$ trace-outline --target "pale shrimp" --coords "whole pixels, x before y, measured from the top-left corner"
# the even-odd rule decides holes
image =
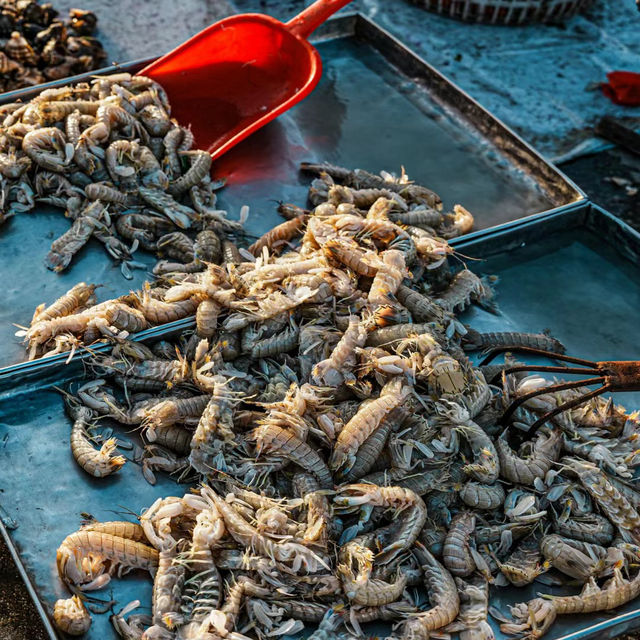
[[[207,507],[198,513],[193,531],[191,546],[188,552],[192,570],[210,570],[216,566],[212,557],[212,550],[223,537],[226,533],[224,522],[219,512],[212,501],[209,498]],[[207,497],[208,491],[203,492],[205,498]]]
[[[582,484],[592,497],[596,501],[612,523],[625,531],[629,531],[636,538],[638,529],[640,525],[640,516],[637,510],[624,494],[617,488],[603,471],[595,465],[578,459],[565,458],[561,460],[577,474]]]
[[[262,236],[247,249],[256,257],[262,253],[264,247],[268,248],[271,253],[275,253],[293,239],[295,235],[300,234],[308,218],[308,214],[303,214],[276,226]]]
[[[426,640],[430,637],[430,633],[451,623],[457,617],[460,606],[460,602],[455,582],[451,575],[433,556],[424,546],[420,545],[414,551],[424,571],[424,581],[432,608],[423,613],[414,614],[409,616],[402,629],[401,636],[402,640]]]
[[[143,528],[137,523],[126,521],[112,521],[100,522],[96,520],[91,520],[82,526],[81,530],[88,531],[94,531],[111,535],[116,537],[128,539],[139,542],[146,542],[146,537]]]
[[[91,615],[78,595],[75,595],[68,599],[61,599],[57,600],[54,606],[53,617],[55,625],[62,631],[67,634],[74,636],[79,636],[85,634],[89,629],[92,622]]]
[[[496,308],[493,298],[493,291],[488,283],[466,268],[457,274],[444,292],[440,293],[436,301],[445,310],[450,312],[463,311],[472,301],[491,311],[495,312]]]
[[[49,306],[41,305],[37,308],[32,319],[31,325],[40,322],[46,321],[71,315],[86,306],[90,306],[95,301],[94,294],[97,285],[89,285],[81,281],[73,287]]]
[[[405,588],[407,579],[403,574],[399,573],[395,581],[390,583],[379,579],[367,578],[354,574],[350,566],[346,564],[339,564],[337,570],[342,580],[343,588],[345,595],[353,605],[372,606],[380,606],[394,602],[399,598]]]
[[[29,132],[23,137],[22,148],[26,155],[36,164],[46,170],[57,172],[63,172],[72,160],[74,153],[73,145],[67,142],[62,132],[58,129],[54,127],[37,129]]]
[[[38,103],[38,114],[41,120],[45,124],[53,124],[63,120],[69,115],[77,110],[82,114],[95,116],[100,105],[100,102],[86,101],[46,101]]]
[[[147,322],[143,314],[139,311],[121,302],[113,301],[109,301],[91,308],[90,312],[93,316],[91,321],[87,327],[87,332],[85,335],[85,342],[90,342],[95,340],[102,335],[105,335],[114,337],[119,330],[128,334],[141,331],[147,327]],[[91,338],[92,335],[96,337]]]
[[[218,326],[218,317],[222,309],[215,301],[207,299],[197,304],[196,315],[196,326],[198,336],[202,338],[212,338],[214,335]]]
[[[36,322],[27,330],[16,332],[16,335],[25,336],[25,341],[29,346],[29,360],[33,360],[37,353],[38,349],[48,341],[61,334],[65,334],[69,333],[74,334],[82,333],[94,318],[92,314],[88,312],[81,312],[58,318]]]
[[[315,384],[320,384],[326,386],[337,387],[344,381],[345,376],[356,363],[355,349],[364,346],[367,336],[367,332],[361,320],[356,315],[349,318],[349,326],[338,343],[333,350],[328,358],[316,364],[312,369],[311,382]]]
[[[158,551],[143,543],[91,530],[81,530],[66,537],[58,549],[56,562],[61,579],[83,590],[102,589],[109,581],[112,573],[117,569],[142,569],[154,573],[158,562]]]
[[[18,156],[12,148],[7,152],[0,153],[0,173],[3,177],[16,179],[23,175],[31,166],[32,163],[30,158],[26,156]]]
[[[333,482],[331,473],[326,463],[312,447],[295,436],[292,432],[277,425],[267,422],[253,430],[251,437],[256,443],[256,448],[258,455],[262,453],[272,453],[286,458],[314,476],[324,489],[333,488]]]
[[[157,325],[164,324],[185,318],[194,314],[199,306],[198,301],[193,298],[169,303],[155,298],[150,295],[148,285],[147,284],[134,302],[138,310],[141,311],[146,321],[153,325]]]
[[[332,509],[327,496],[320,489],[320,485],[313,475],[308,473],[295,473],[292,483],[295,495],[303,500],[307,511],[306,528],[303,535],[303,541],[312,542],[326,548],[329,535],[335,533],[335,526]]]
[[[391,348],[395,347],[404,340],[413,336],[422,336],[426,334],[438,343],[438,330],[436,324],[426,323],[408,323],[406,324],[399,324],[374,330],[369,333],[366,344],[369,346]]]
[[[270,264],[255,268],[244,275],[244,278],[250,282],[274,280],[282,280],[287,277],[307,273],[313,270],[324,267],[327,263],[320,257],[312,257],[314,258],[299,260],[291,260],[277,264]]]
[[[363,251],[356,242],[345,239],[331,239],[324,243],[322,249],[326,257],[347,267],[359,275],[367,277],[373,278],[376,274],[380,265],[379,259],[376,253]]]
[[[409,489],[398,487],[382,487],[365,484],[354,484],[341,487],[333,501],[336,505],[348,507],[362,505],[367,505],[392,509],[399,515],[394,524],[394,541],[380,549],[375,561],[381,564],[386,564],[397,558],[399,554],[410,548],[417,539],[427,519],[427,509],[423,501],[416,493]]]
[[[329,462],[329,467],[334,471],[345,474],[355,465],[357,452],[364,442],[373,432],[387,415],[391,411],[403,403],[411,392],[412,388],[404,383],[400,378],[394,378],[384,386],[379,397],[368,404],[361,407],[354,417],[343,428],[338,437]]]
[[[192,606],[188,616],[187,624],[195,622],[200,623],[204,621],[211,611],[219,608],[221,604],[223,583],[219,572],[214,563],[210,568],[197,574],[185,583],[185,592],[182,599],[188,598]]]
[[[186,565],[178,559],[178,550],[177,545],[160,551],[158,555],[158,565],[154,580],[152,602],[152,624],[172,629],[181,624],[185,620],[179,612],[181,601],[182,591],[186,577]]]
[[[122,455],[114,456],[113,452],[117,451],[116,440],[112,438],[106,440],[100,449],[96,450],[90,440],[87,432],[93,413],[90,409],[69,400],[65,397],[66,410],[74,421],[71,431],[71,450],[75,460],[84,471],[95,477],[105,477],[117,471],[125,464],[126,460]]]
[[[211,397],[207,396],[208,400],[206,405],[201,413],[197,428],[192,438],[190,460],[192,466],[201,473],[206,475],[210,470],[208,461],[216,451],[216,440],[225,443],[230,446],[235,444],[235,435],[233,419],[233,393],[226,380],[223,376],[218,375],[211,377]]]
[[[388,249],[382,253],[381,260],[371,286],[368,296],[368,302],[372,305],[378,305],[387,304],[395,295],[402,281],[406,277],[407,273],[404,257],[400,251],[392,249]]]
[[[228,532],[238,543],[246,547],[253,547],[258,553],[290,566],[295,573],[301,570],[312,572],[318,571],[322,567],[327,568],[326,563],[321,557],[299,543],[287,541],[276,543],[262,535],[228,504],[214,493],[212,492],[210,496],[224,520]]]
[[[612,578],[600,588],[592,578],[585,584],[580,594],[573,596],[546,596],[513,606],[511,610],[514,622],[501,625],[501,630],[508,634],[517,634],[524,638],[532,639],[539,638],[551,627],[557,615],[572,614],[583,614],[614,609],[636,598],[640,593],[640,574],[631,580],[626,580],[622,575],[620,568],[616,567]]]
[[[190,418],[193,419],[199,419],[209,402],[210,398],[209,394],[203,394],[187,398],[178,398],[165,400],[146,410],[144,423],[151,429],[167,427]]]
[[[454,205],[453,214],[451,215],[452,221],[452,230],[445,235],[449,238],[467,234],[472,231],[475,222],[473,214],[460,204]]]
[[[349,483],[359,480],[372,469],[383,450],[389,436],[392,430],[397,430],[407,415],[407,410],[403,407],[398,407],[387,414],[380,424],[363,443],[357,452],[355,464],[351,468],[343,477],[341,473],[336,473],[336,478]],[[375,481],[374,484],[380,484]]]
[[[126,376],[162,382],[169,388],[186,380],[190,377],[190,369],[188,361],[177,352],[177,359],[167,360],[146,359],[138,362],[128,362],[124,359],[118,359],[111,356],[96,359],[96,366],[103,371],[104,375],[108,375],[114,372],[118,372]]]
[[[181,498],[174,496],[160,498],[144,511],[139,520],[147,539],[155,549],[160,550],[175,546],[184,536],[184,526],[190,529],[195,525],[198,514],[209,507],[206,497],[200,493],[186,493]]]

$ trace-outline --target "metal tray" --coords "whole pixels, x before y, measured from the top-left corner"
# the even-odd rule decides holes
[[[584,202],[585,196],[574,184],[486,110],[385,31],[359,14],[332,20],[315,35],[325,68],[320,85],[309,98],[217,161],[215,173],[228,178],[228,186],[221,192],[220,203],[234,214],[244,203],[251,206],[248,230],[259,235],[280,222],[274,199],[304,204],[310,177],[297,173],[300,160],[327,160],[355,168],[398,170],[403,164],[412,178],[438,191],[448,207],[459,201],[476,214],[478,233],[534,215],[546,215],[560,207]],[[52,301],[80,280],[104,284],[98,291],[99,299],[109,299],[140,285],[148,274],[138,269],[132,282],[126,281],[96,241],[89,242],[62,276],[49,271],[42,265],[52,239],[68,228],[69,223],[58,209],[42,205],[30,214],[18,215],[0,229],[0,268],[5,286],[0,313],[0,366],[7,366],[25,359],[12,323],[28,323],[37,303]],[[0,103],[30,99],[43,88],[91,78],[96,73],[1,95]],[[150,61],[144,60],[116,66],[95,73],[139,70]],[[153,263],[152,256],[141,251],[137,254],[143,262]]]
[[[498,275],[497,298],[501,316],[496,316],[473,306],[462,319],[478,330],[491,331],[525,330],[534,331],[550,330],[551,334],[564,343],[569,354],[593,360],[624,360],[640,358],[637,312],[640,301],[640,233],[593,204],[534,223],[502,231],[481,240],[464,240],[456,247],[460,254],[481,261],[469,265],[475,272]],[[620,404],[640,407],[640,393],[627,393],[616,396]]]
[[[638,351],[636,312],[640,302],[640,234],[596,206],[586,205],[496,233],[492,236],[467,240],[458,247],[460,253],[478,260],[467,262],[476,272],[499,275],[498,295],[502,316],[492,316],[474,308],[465,319],[481,330],[494,328],[533,331],[548,328],[567,345],[569,352],[589,359],[632,358]],[[120,518],[128,510],[138,512],[160,495],[180,495],[184,488],[159,473],[157,486],[152,487],[143,480],[139,467],[129,463],[115,476],[102,481],[89,479],[74,465],[68,443],[70,424],[63,411],[61,396],[50,388],[83,378],[83,363],[77,359],[67,367],[53,367],[43,361],[12,375],[0,375],[0,502],[7,522],[14,520],[18,527],[12,530],[0,526],[40,612],[50,614],[54,601],[65,593],[55,571],[55,550],[64,537],[77,528],[82,510],[103,520]],[[640,603],[634,602],[609,615],[605,614],[576,617],[561,617],[546,637],[550,640],[608,639],[640,627]],[[135,574],[113,582],[113,596],[122,605],[136,598],[148,603],[151,595],[151,580]],[[534,584],[529,590],[493,590],[492,605],[506,611],[507,605],[533,596],[540,587]],[[95,616],[89,638],[108,640],[116,637],[105,616]],[[171,333],[164,326],[148,336],[148,340]],[[640,397],[636,394],[624,399],[632,406],[640,406]],[[51,638],[57,638],[47,618],[42,617]],[[118,434],[125,438],[136,439],[123,431]],[[371,631],[387,634],[379,626]]]

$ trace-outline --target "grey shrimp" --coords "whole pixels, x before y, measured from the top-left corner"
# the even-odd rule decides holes
[[[497,439],[495,444],[500,464],[500,476],[512,482],[529,486],[534,486],[536,478],[543,478],[557,459],[560,451],[562,440],[561,432],[557,429],[552,430],[546,429],[541,429],[532,449],[531,458],[520,458],[510,447],[506,438],[506,431]]]
[[[410,615],[402,627],[401,636],[402,640],[428,640],[430,633],[453,622],[459,613],[460,601],[454,579],[445,567],[441,565],[425,547],[419,546],[414,552],[420,563],[424,572],[424,582],[432,608],[423,613]]]

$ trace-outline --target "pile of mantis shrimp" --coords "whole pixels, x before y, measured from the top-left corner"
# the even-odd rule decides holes
[[[192,149],[194,135],[170,117],[171,108],[163,87],[146,77],[120,73],[95,77],[92,81],[43,90],[30,101],[0,105],[0,161],[1,223],[15,215],[32,211],[38,202],[59,207],[72,222],[68,231],[54,241],[45,262],[48,268],[58,272],[67,268],[75,256],[92,237],[101,242],[109,255],[121,265],[123,275],[130,279],[132,268],[145,267],[132,258],[139,247],[165,258],[155,266],[158,271],[197,271],[204,260],[220,260],[221,244],[227,234],[238,230],[240,225],[227,220],[224,212],[215,208],[215,190],[222,185],[210,178],[211,156],[204,150]]]
[[[213,209],[215,198],[209,176],[211,159],[204,151],[180,151],[181,139],[189,147],[194,140],[189,131],[167,120],[170,130],[160,142],[164,154],[163,169],[148,153],[148,161],[156,168],[147,175],[140,167],[128,173],[130,193],[125,197],[106,183],[86,186],[86,210],[101,215],[109,210],[115,221],[115,230],[133,242],[132,250],[138,246],[157,251],[168,259],[160,260],[153,269],[157,279],[140,290],[96,305],[95,285],[80,283],[51,305],[42,304],[36,308],[29,327],[23,327],[15,334],[25,337],[29,359],[68,352],[72,355],[78,347],[185,318],[197,312],[202,336],[210,338],[216,328],[218,303],[199,294],[182,296],[169,288],[168,283],[210,278],[203,275],[209,265],[226,264],[228,283],[256,260],[262,261],[263,248],[275,254],[304,238],[311,211],[289,204],[280,204],[278,210],[286,220],[249,246],[242,225],[248,214],[248,207],[242,207],[239,222],[228,220],[225,211]],[[432,280],[438,278],[449,247],[447,240],[470,232],[473,226],[473,215],[458,204],[451,213],[443,212],[441,199],[433,191],[409,181],[405,173],[398,179],[383,171],[381,176],[362,170],[352,171],[332,165],[303,163],[303,172],[320,174],[311,184],[309,200],[312,205],[331,203],[345,210],[366,211],[380,198],[388,200],[387,224],[402,233],[395,240],[393,247],[415,263],[416,276],[428,269]],[[82,227],[82,243],[95,234],[108,247],[125,247],[111,232],[104,236],[105,226],[86,226],[87,216],[83,214],[63,237],[64,255],[69,258],[83,245],[76,242],[78,232]],[[159,180],[164,184],[166,175],[179,176],[180,157],[190,157],[193,163],[186,173],[169,184],[169,193],[160,192],[160,182],[153,187],[139,185],[135,180]],[[125,151],[138,142],[116,140],[106,150],[106,168],[109,157],[127,163]],[[101,79],[113,93],[121,84],[129,88],[150,82],[137,76],[128,82],[119,75]],[[127,213],[138,196],[145,200],[152,195],[159,208],[155,212]],[[77,200],[74,187],[46,200],[71,210]],[[309,273],[317,272],[316,281],[324,277],[326,256],[308,254],[316,263],[306,262]],[[179,204],[172,198],[183,192],[189,192],[194,209]],[[242,307],[247,300],[244,286],[230,303],[234,307]],[[200,230],[193,239],[183,231],[175,231],[175,224]],[[140,94],[147,100],[160,94],[155,84]],[[63,175],[39,171],[38,179],[48,176],[56,181],[67,180]],[[124,109],[108,101],[109,113],[121,113]],[[141,109],[157,115],[159,106],[152,103]],[[432,255],[428,262],[416,262],[419,247],[423,255]],[[62,106],[76,103],[62,100],[41,104]],[[274,301],[274,315],[287,311]],[[322,217],[321,207],[313,212],[314,223]],[[345,251],[349,247],[343,242],[335,246],[336,251]],[[110,155],[110,148],[119,148],[118,155]],[[133,264],[126,255],[122,266]],[[300,274],[299,281],[310,275]]]
[[[196,314],[195,327],[174,340],[142,345],[119,333],[111,354],[93,353],[90,380],[62,392],[73,426],[70,442],[78,464],[94,478],[116,473],[126,461],[113,438],[96,447],[98,423],[105,420],[139,430],[145,449],[135,460],[150,483],[160,471],[194,487],[153,503],[133,522],[88,522],[63,540],[57,552],[58,575],[75,595],[55,603],[54,620],[65,632],[80,634],[90,628],[89,593],[128,571],[148,572],[153,579],[151,615],[135,612],[141,602],[134,601],[111,616],[122,638],[150,640],[240,640],[295,635],[310,625],[313,640],[363,638],[368,622],[383,621],[389,637],[416,640],[458,632],[463,640],[492,640],[489,613],[501,619],[503,632],[532,640],[543,635],[560,615],[610,610],[640,595],[640,494],[632,484],[640,422],[611,401],[596,396],[539,424],[542,417],[583,392],[578,386],[531,396],[554,382],[516,370],[511,355],[501,364],[473,365],[469,352],[492,348],[529,347],[562,354],[563,345],[547,334],[480,333],[464,325],[459,315],[472,304],[497,312],[491,282],[454,262],[446,237],[467,229],[469,214],[461,208],[442,215],[435,194],[401,179],[377,178],[327,165],[303,167],[318,174],[311,187],[311,211],[280,207],[291,218],[221,265],[210,263],[196,273],[174,272],[136,296],[117,303],[143,313]],[[533,583],[582,587],[578,595],[542,595],[501,612],[490,608],[489,589],[521,587]],[[515,399],[522,401],[507,417],[505,410]]]

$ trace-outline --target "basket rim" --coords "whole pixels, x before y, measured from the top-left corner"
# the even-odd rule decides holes
[[[528,22],[535,22],[555,21],[572,17],[592,4],[595,0],[408,0],[413,4],[428,11],[447,17],[469,22],[487,23],[498,25],[521,25]]]

